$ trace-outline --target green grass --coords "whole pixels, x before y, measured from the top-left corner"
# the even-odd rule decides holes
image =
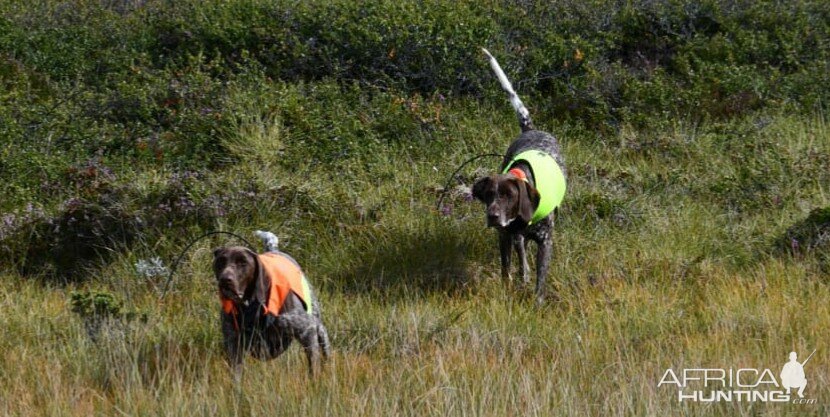
[[[211,242],[196,244],[176,278],[175,290],[159,303],[155,286],[135,274],[132,262],[154,251],[149,242],[117,257],[107,267],[94,270],[82,287],[105,289],[125,298],[130,305],[149,314],[148,323],[135,322],[96,345],[87,338],[80,319],[69,311],[68,291],[76,286],[43,285],[43,281],[7,276],[2,281],[2,370],[5,383],[0,391],[4,413],[14,415],[160,414],[255,415],[277,412],[313,415],[419,414],[710,415],[786,414],[793,405],[678,405],[671,390],[655,386],[667,367],[723,366],[770,367],[775,373],[789,351],[819,351],[808,367],[810,397],[822,401],[828,395],[828,363],[821,346],[829,324],[827,275],[811,258],[778,257],[767,252],[776,237],[813,207],[828,205],[826,172],[812,172],[814,178],[766,180],[787,190],[779,205],[742,213],[707,190],[724,172],[739,169],[721,149],[726,137],[698,129],[696,138],[682,126],[653,137],[679,149],[671,154],[632,152],[619,144],[640,137],[634,132],[607,144],[586,144],[563,137],[571,175],[570,201],[584,201],[584,195],[600,195],[617,202],[604,217],[588,206],[567,206],[559,224],[550,281],[558,297],[538,308],[527,291],[506,288],[497,276],[495,235],[483,227],[479,206],[454,198],[450,217],[434,212],[434,188],[463,152],[407,162],[405,170],[392,161],[407,161],[407,152],[368,156],[335,182],[324,169],[257,171],[257,182],[285,184],[307,192],[309,200],[323,206],[324,217],[260,207],[250,212],[251,223],[225,224],[225,229],[246,233],[256,228],[290,224],[277,230],[318,287],[335,352],[331,364],[315,383],[307,379],[301,352],[295,348],[274,362],[247,361],[244,385],[234,388],[221,354],[217,303],[209,272]],[[801,155],[830,153],[830,135],[821,119],[774,116],[770,125],[745,137],[757,147],[777,138],[775,150],[752,154],[755,161],[773,158],[769,170],[800,170]],[[275,139],[273,119],[239,127],[248,146],[258,148]],[[497,118],[484,129],[509,137],[511,122]],[[239,163],[222,175],[236,174],[266,161],[259,156]],[[358,223],[360,208],[377,211]],[[674,176],[657,186],[653,177]],[[803,408],[819,414],[825,405]],[[718,172],[697,167],[718,166]]]
[[[830,132],[827,125],[828,12],[826,2],[801,1],[784,4],[554,2],[424,2],[270,2],[249,0],[229,2],[46,2],[0,4],[0,303],[0,415],[544,415],[825,415],[830,402],[828,249],[824,211],[830,206]],[[284,249],[300,261],[319,294],[335,354],[319,379],[310,382],[298,347],[269,363],[246,361],[243,385],[234,386],[222,355],[218,300],[210,272],[211,248],[237,242],[225,236],[199,241],[184,257],[169,293],[160,300],[167,276],[141,277],[134,264],[158,256],[168,267],[189,241],[209,230],[233,231],[250,239],[257,228],[276,232]],[[486,229],[480,204],[465,199],[464,188],[499,164],[496,158],[479,160],[452,182],[444,213],[434,208],[445,180],[460,163],[477,154],[503,151],[517,132],[515,117],[477,49],[485,45],[499,57],[540,127],[560,137],[568,170],[569,190],[556,225],[547,303],[537,307],[531,290],[500,281],[495,231]],[[806,368],[810,404],[678,404],[674,390],[656,386],[666,368],[769,368],[777,374],[792,349],[804,355],[819,349]],[[94,343],[70,301],[75,290],[112,294],[124,303],[122,315]]]

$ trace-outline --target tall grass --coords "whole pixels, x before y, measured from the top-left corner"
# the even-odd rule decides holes
[[[0,239],[0,415],[9,415],[546,415],[827,415],[830,367],[825,346],[830,326],[827,238],[803,219],[830,205],[830,132],[827,127],[828,12],[826,2],[501,2],[242,2],[83,1],[0,4]],[[184,257],[165,297],[166,276],[144,276],[135,264],[158,256],[168,267],[190,240],[209,230],[229,230],[249,237],[257,228],[276,232],[284,249],[300,261],[319,294],[335,354],[320,377],[310,381],[298,347],[271,362],[246,361],[242,384],[234,384],[222,357],[217,298],[209,266],[213,247],[239,242],[221,236],[199,241]],[[477,153],[502,152],[517,132],[514,115],[477,51],[482,45],[497,53],[541,128],[560,137],[570,186],[556,226],[547,302],[537,307],[531,289],[499,280],[495,231],[484,228],[482,209],[468,195],[474,178],[494,170],[499,161],[482,159],[441,188],[454,168]],[[812,405],[744,403],[679,404],[674,391],[657,385],[666,368],[741,367],[779,369],[791,350],[804,354],[819,349],[806,368]],[[93,342],[83,319],[70,311],[70,293],[87,290],[110,292],[148,320],[110,319]],[[440,194],[447,193],[443,209],[434,209]]]
[[[212,242],[197,243],[175,280],[175,290],[159,302],[157,290],[133,271],[134,254],[119,255],[107,268],[95,271],[84,286],[111,290],[151,316],[147,323],[134,323],[94,344],[67,306],[67,288],[11,276],[3,277],[0,297],[6,307],[0,319],[3,383],[0,395],[4,415],[158,414],[257,415],[276,412],[312,415],[561,415],[783,415],[794,411],[821,414],[827,407],[748,403],[701,405],[678,403],[672,390],[656,387],[665,368],[736,366],[778,369],[789,351],[820,350],[808,366],[809,396],[823,401],[828,392],[828,363],[820,344],[828,337],[827,274],[809,258],[779,257],[766,251],[779,234],[812,207],[827,205],[827,173],[815,171],[795,187],[789,175],[764,179],[771,186],[781,185],[784,197],[777,205],[739,212],[707,187],[738,166],[721,147],[728,146],[728,137],[680,125],[668,132],[649,135],[675,151],[632,151],[618,144],[641,139],[636,132],[606,145],[563,138],[571,176],[569,203],[558,224],[550,281],[557,295],[539,309],[528,290],[507,288],[497,276],[495,235],[483,227],[479,208],[460,197],[450,198],[452,213],[447,217],[433,211],[434,187],[443,180],[433,168],[468,155],[462,151],[401,163],[408,153],[370,155],[341,171],[338,183],[324,170],[261,170],[254,180],[305,189],[324,217],[264,207],[252,208],[250,221],[224,225],[230,230],[274,229],[288,218],[290,226],[274,230],[285,238],[286,249],[302,261],[319,290],[336,353],[318,381],[308,381],[301,352],[295,348],[273,362],[247,361],[242,386],[233,385],[221,355],[217,302],[208,267]],[[769,127],[751,131],[743,140],[753,144],[752,162],[766,161],[769,170],[802,170],[803,155],[830,152],[827,128],[819,119],[774,116]],[[276,120],[253,120],[238,128],[247,149],[265,148],[277,135]],[[269,165],[265,154],[240,155],[236,167],[222,175]],[[508,137],[511,123],[498,117],[486,128]],[[776,143],[773,151],[762,149],[765,143]]]

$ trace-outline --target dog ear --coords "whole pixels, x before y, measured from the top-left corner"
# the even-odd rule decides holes
[[[246,249],[246,251],[254,263],[253,273],[254,275],[254,297],[265,306],[267,304],[268,294],[270,287],[270,280],[265,272],[258,255],[250,249]]]
[[[518,217],[522,219],[525,223],[529,224],[538,205],[540,200],[540,195],[536,189],[526,181],[515,179],[511,179],[516,185],[518,192],[518,200],[517,205]]]
[[[218,258],[221,255],[225,248],[223,247],[218,247],[213,250],[213,255],[214,259]]]
[[[530,199],[532,205],[532,209],[534,212],[539,205],[541,198],[541,196],[537,189],[528,182],[524,182],[525,184],[526,190]]]
[[[487,189],[491,184],[493,180],[489,177],[484,177],[480,179],[475,182],[472,188],[472,196],[480,201],[485,202],[484,195]]]

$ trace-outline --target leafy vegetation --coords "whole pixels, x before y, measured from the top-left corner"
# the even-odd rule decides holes
[[[0,413],[13,415],[166,414],[244,415],[272,413],[315,415],[364,414],[756,415],[789,413],[789,404],[679,405],[672,394],[655,386],[668,366],[780,366],[789,352],[819,350],[807,369],[810,397],[827,397],[830,368],[820,342],[829,338],[827,212],[830,202],[830,137],[825,118],[830,95],[830,4],[818,1],[771,2],[441,1],[56,1],[0,3],[0,301],[0,380],[18,382],[0,386]],[[258,229],[275,231],[283,248],[299,260],[318,289],[335,350],[334,362],[317,383],[307,382],[297,349],[270,363],[248,362],[242,388],[234,387],[221,357],[216,294],[210,276],[210,248],[232,242],[219,237],[194,245],[174,277],[173,291],[159,299],[166,275],[147,270],[164,270],[193,238],[213,229],[248,235]],[[556,230],[554,260],[549,280],[555,293],[544,306],[534,307],[527,289],[499,282],[495,236],[483,227],[480,207],[469,199],[469,184],[498,163],[484,158],[453,180],[442,212],[433,209],[448,174],[477,153],[502,152],[517,132],[515,118],[479,50],[484,45],[499,58],[540,128],[557,134],[563,145],[570,185]],[[89,319],[99,306],[117,319]],[[148,319],[132,321],[125,312],[139,312]]]

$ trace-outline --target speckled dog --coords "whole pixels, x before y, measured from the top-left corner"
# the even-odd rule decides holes
[[[329,339],[321,318],[319,304],[297,262],[288,255],[277,250],[275,236],[267,252],[259,255],[244,247],[233,247],[219,248],[214,251],[213,269],[217,281],[222,308],[221,319],[225,350],[236,379],[241,378],[242,365],[245,354],[250,353],[257,359],[266,360],[276,358],[289,347],[293,339],[297,339],[304,349],[308,360],[309,373],[313,375],[321,362],[329,356]]]
[[[532,123],[527,109],[517,95],[495,58],[485,48],[484,52],[489,58],[489,62],[503,89],[508,93],[511,104],[517,113],[521,133],[509,146],[501,164],[499,173],[479,179],[473,186],[473,196],[485,204],[487,225],[498,229],[502,276],[507,280],[511,280],[511,248],[515,249],[521,262],[520,271],[524,283],[529,283],[528,271],[529,267],[526,256],[527,238],[537,243],[536,264],[536,302],[543,302],[545,294],[545,281],[549,266],[552,248],[552,234],[555,214],[564,197],[566,185],[566,173],[558,142],[552,135],[535,129]]]

